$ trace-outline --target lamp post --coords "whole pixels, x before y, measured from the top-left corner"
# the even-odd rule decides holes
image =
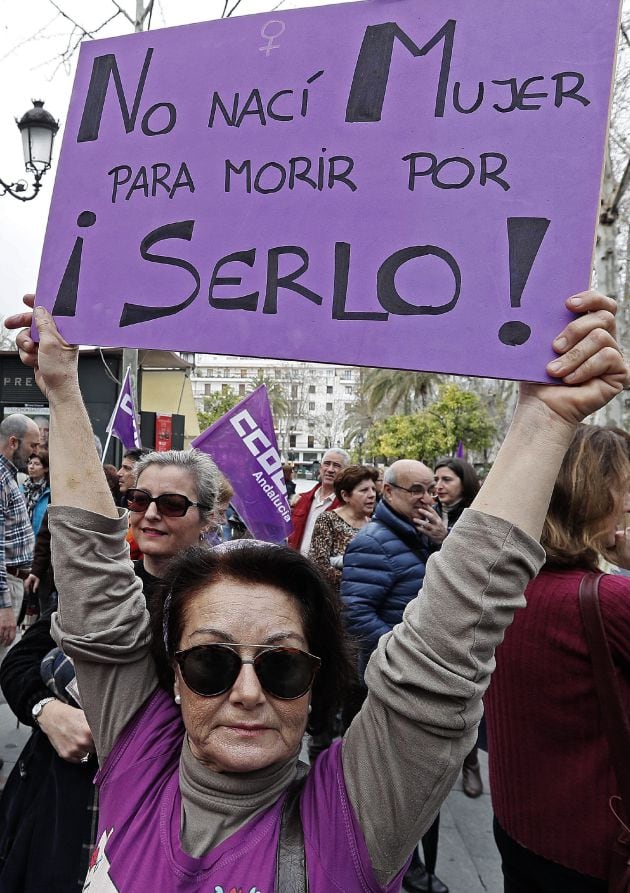
[[[357,440],[358,450],[359,464],[362,464],[363,460],[363,448],[365,440],[363,433],[359,433],[356,439]]]
[[[19,180],[9,185],[0,178],[0,196],[7,194],[21,201],[29,201],[36,197],[41,187],[41,178],[51,166],[52,153],[54,138],[59,128],[58,124],[50,113],[43,108],[44,102],[40,100],[34,100],[32,108],[24,114],[20,120],[15,119],[22,136],[23,149],[26,170],[34,175],[33,194],[26,194],[30,185],[24,180]]]

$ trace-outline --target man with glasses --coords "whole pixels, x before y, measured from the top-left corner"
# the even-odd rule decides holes
[[[344,556],[341,591],[347,628],[360,642],[360,672],[361,678],[369,659],[380,638],[402,620],[404,609],[422,587],[427,559],[430,553],[438,548],[446,536],[448,529],[434,509],[434,475],[432,469],[420,462],[412,460],[398,460],[384,472],[383,495],[375,510],[373,520],[350,541]],[[403,882],[405,889],[413,893],[430,890],[434,893],[448,893],[448,889],[432,872],[435,860],[431,857],[430,872],[422,864],[416,850]],[[438,819],[422,839],[426,859],[430,849],[437,856]]]

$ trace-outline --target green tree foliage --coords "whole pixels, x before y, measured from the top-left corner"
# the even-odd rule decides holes
[[[289,410],[289,402],[282,384],[274,378],[260,373],[256,378],[251,381],[248,387],[249,394],[263,384],[266,388],[274,422],[286,416]]]
[[[490,447],[494,433],[495,426],[478,395],[461,389],[450,383],[439,388],[438,399],[420,412],[409,415],[392,416],[376,424],[369,432],[365,452],[391,459],[408,458],[421,460],[431,464],[440,456],[455,454],[460,440],[468,450],[477,451]]]
[[[204,397],[204,411],[198,411],[197,416],[200,429],[202,432],[206,429],[214,422],[235,406],[242,398],[231,391],[224,393],[218,393]]]

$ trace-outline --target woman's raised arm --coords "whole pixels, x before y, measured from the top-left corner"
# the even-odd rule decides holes
[[[64,342],[51,315],[40,307],[4,320],[8,329],[32,325],[33,317],[41,338],[38,346],[26,327],[16,336],[22,361],[34,369],[37,384],[49,400],[51,415],[49,442],[51,483],[53,503],[49,510],[55,580],[59,591],[59,611],[52,621],[53,636],[75,663],[82,701],[101,763],[124,726],[157,687],[157,680],[151,655],[149,622],[140,580],[134,575],[125,538],[128,520],[115,505],[95,447],[93,432],[78,386],[78,350]],[[31,307],[32,295],[24,300]]]
[[[349,795],[362,827],[378,880],[384,885],[393,878],[436,815],[476,737],[476,727],[482,715],[481,701],[494,667],[494,652],[517,608],[524,606],[524,588],[545,560],[538,542],[559,466],[579,421],[604,405],[630,383],[630,374],[615,339],[615,301],[589,291],[567,301],[568,308],[584,314],[572,321],[553,343],[560,358],[547,368],[550,374],[560,379],[559,385],[523,385],[513,423],[490,473],[471,509],[466,510],[439,552],[430,557],[420,596],[407,606],[403,623],[381,638],[365,673],[369,696],[345,736],[343,762]]]
[[[93,432],[80,392],[78,378],[78,348],[67,344],[59,333],[53,318],[43,307],[37,307],[33,313],[29,311],[7,318],[4,325],[8,328],[19,328],[30,325],[33,320],[40,335],[39,346],[32,340],[28,329],[23,329],[16,338],[21,360],[34,369],[37,384],[49,401],[51,418],[49,441],[52,502],[99,513],[114,519],[118,514],[95,447]],[[25,303],[32,307],[33,296],[26,296]]]

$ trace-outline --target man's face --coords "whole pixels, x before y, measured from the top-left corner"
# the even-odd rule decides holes
[[[345,466],[344,458],[341,454],[335,453],[329,453],[325,455],[321,464],[319,475],[321,483],[331,488],[337,475]]]
[[[32,421],[27,428],[22,438],[16,438],[17,443],[17,447],[13,455],[12,462],[19,471],[27,471],[29,457],[34,454],[37,454],[39,446],[39,428]]]
[[[431,507],[434,502],[434,476],[431,469],[419,462],[413,462],[397,474],[396,484],[384,483],[384,496],[388,504],[399,514],[411,521],[418,516],[418,509]]]
[[[48,449],[49,437],[49,425],[48,420],[41,418],[34,422],[38,425],[39,433],[39,443],[40,447]]]
[[[130,488],[134,486],[134,471],[135,463],[133,459],[129,457],[124,457],[121,466],[118,470],[117,474],[119,481],[119,488],[122,495]]]

